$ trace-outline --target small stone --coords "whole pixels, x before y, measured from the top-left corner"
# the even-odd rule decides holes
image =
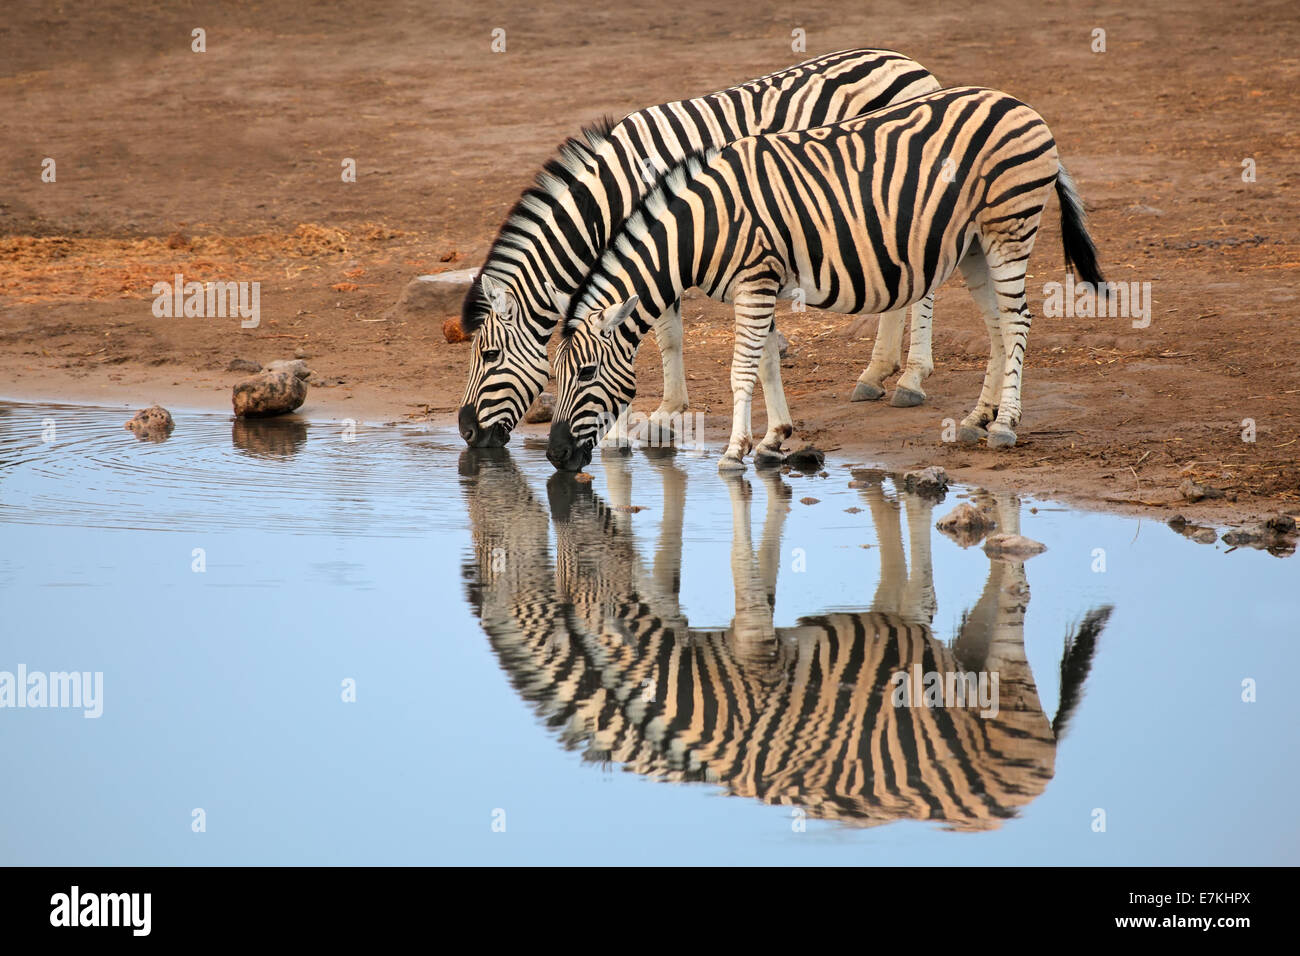
[[[294,359],[305,359],[310,357],[309,353],[302,347],[299,347],[294,350]]]
[[[1218,538],[1217,533],[1212,528],[1201,528],[1191,535],[1191,540],[1197,543],[1204,544],[1214,544]]]
[[[294,411],[304,403],[308,388],[306,382],[288,370],[267,371],[243,380],[233,387],[232,402],[235,414],[240,417],[264,417],[284,414]]]
[[[1000,557],[1025,559],[1043,552],[1048,549],[1041,543],[1020,535],[1002,533],[989,536],[985,542],[983,550],[991,557]]]
[[[861,513],[862,509],[854,506],[844,509],[845,513],[855,514]]]
[[[807,445],[802,448],[792,452],[787,457],[787,462],[795,469],[805,472],[817,473],[825,463],[825,453],[811,445]]]
[[[442,329],[446,342],[453,344],[458,344],[468,341],[471,337],[462,330],[459,318],[447,318],[443,323]]]
[[[779,357],[783,359],[787,357],[789,352],[790,344],[786,337],[778,330],[776,333],[779,353]]]
[[[624,513],[638,513],[644,510],[646,510],[644,506],[628,505],[617,505],[613,507],[613,511]]]
[[[1171,529],[1181,533],[1188,524],[1187,519],[1181,514],[1176,514],[1168,520],[1167,524]]]
[[[1224,497],[1224,491],[1198,483],[1187,477],[1177,489],[1183,498],[1191,502],[1197,502],[1204,499],[1215,499]]]
[[[936,523],[936,528],[950,537],[963,548],[976,544],[996,527],[996,522],[990,514],[968,503],[962,503]]]
[[[593,480],[593,476],[584,472],[579,472],[574,476],[574,480],[579,483],[588,484]]]
[[[800,503],[806,505],[812,505],[820,503],[820,499],[812,497],[805,497],[800,499]]]
[[[551,393],[542,392],[524,416],[523,421],[531,424],[551,422],[553,416],[555,400]]]
[[[873,483],[869,481],[859,480],[855,479],[848,482],[848,487],[851,489],[859,489],[871,487]]]
[[[904,486],[908,490],[924,496],[942,497],[948,488],[948,477],[944,469],[938,466],[931,466],[918,471],[907,472],[904,476]]]
[[[263,369],[261,363],[256,361],[242,358],[235,358],[230,361],[225,370],[229,372],[241,372],[249,374],[260,372]]]
[[[138,411],[124,426],[127,430],[131,430],[139,440],[160,442],[168,438],[174,428],[174,421],[169,411],[158,405],[154,405]]]
[[[302,359],[295,359],[291,360],[278,360],[268,363],[264,371],[270,373],[287,372],[303,380],[309,379],[313,373]]]

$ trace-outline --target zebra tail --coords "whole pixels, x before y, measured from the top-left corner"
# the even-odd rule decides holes
[[[1052,723],[1053,734],[1058,741],[1062,738],[1070,720],[1083,695],[1083,687],[1092,665],[1098,639],[1112,612],[1113,606],[1106,605],[1090,611],[1071,636],[1067,636],[1065,648],[1060,667],[1060,698],[1056,714]]]
[[[1059,167],[1056,187],[1061,209],[1061,228],[1065,260],[1067,269],[1073,267],[1077,279],[1097,285],[1105,281],[1098,264],[1096,247],[1087,230],[1084,209],[1073,181],[1062,163]]]

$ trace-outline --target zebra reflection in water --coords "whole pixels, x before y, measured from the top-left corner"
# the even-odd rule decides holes
[[[1041,793],[1053,776],[1057,742],[1078,700],[1110,608],[1092,610],[1067,639],[1061,665],[1061,703],[1053,721],[1044,713],[1025,653],[1023,623],[1029,595],[1023,562],[991,559],[983,592],[949,645],[935,638],[930,625],[936,610],[930,555],[933,504],[908,492],[892,497],[881,480],[859,489],[879,541],[880,579],[869,610],[808,615],[791,628],[772,623],[782,534],[792,492],[779,473],[760,473],[767,503],[758,548],[753,546],[750,482],[739,476],[723,478],[733,511],[732,568],[735,613],[729,628],[691,628],[679,604],[687,476],[668,452],[649,450],[646,459],[663,484],[665,504],[652,564],[648,568],[636,549],[630,515],[615,508],[630,501],[632,462],[618,453],[602,456],[613,506],[563,472],[551,476],[544,506],[505,451],[467,451],[461,459],[477,557],[464,568],[471,601],[510,681],[570,750],[662,780],[711,782],[736,795],[803,809],[809,816],[868,826],[904,819],[939,821],[959,831],[993,829]],[[981,673],[997,675],[996,714],[988,715],[974,699],[951,706],[897,706],[898,673]],[[1018,533],[1019,502],[1011,495],[992,499],[1001,530]],[[907,548],[902,531],[902,511],[907,514]]]

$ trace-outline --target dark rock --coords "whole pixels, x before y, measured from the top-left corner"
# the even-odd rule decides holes
[[[1195,502],[1205,499],[1215,499],[1224,497],[1224,491],[1198,483],[1189,478],[1183,481],[1178,490],[1183,498],[1191,502]]]
[[[256,373],[262,371],[262,366],[260,362],[242,358],[235,358],[230,361],[225,370],[229,372]]]
[[[1276,534],[1283,535],[1288,535],[1295,534],[1297,530],[1297,524],[1295,518],[1289,515],[1279,514],[1268,518],[1265,522],[1265,527]]]
[[[790,346],[789,341],[779,330],[776,332],[780,359],[787,358]]]
[[[786,459],[792,468],[806,472],[817,473],[825,463],[825,453],[811,445],[806,446],[790,453]]]

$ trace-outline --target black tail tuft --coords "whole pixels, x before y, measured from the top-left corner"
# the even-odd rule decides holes
[[[1056,715],[1052,723],[1053,735],[1060,740],[1076,707],[1082,698],[1083,687],[1092,665],[1098,639],[1112,612],[1113,607],[1108,605],[1097,608],[1088,613],[1071,636],[1067,636],[1065,648],[1060,667],[1060,697]]]
[[[1064,166],[1060,164],[1056,186],[1061,208],[1061,227],[1065,261],[1067,269],[1073,268],[1077,279],[1098,285],[1105,281],[1098,265],[1096,248],[1087,230],[1084,211],[1074,183]]]

